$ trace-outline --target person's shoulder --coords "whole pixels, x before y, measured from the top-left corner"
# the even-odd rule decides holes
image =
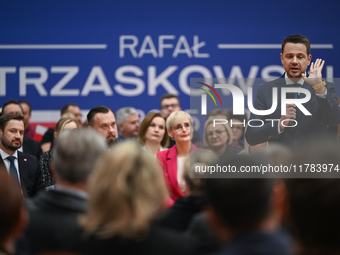
[[[35,159],[36,161],[36,157],[33,155],[26,152],[16,151],[18,152],[18,156],[21,157],[28,159]]]
[[[162,158],[167,156],[171,150],[173,148],[166,149],[168,148],[162,148],[164,149],[157,152],[157,157]]]
[[[24,160],[22,161],[30,163],[34,162],[35,164],[39,164],[38,160],[35,156],[28,153],[18,151],[18,156],[19,160]]]
[[[259,86],[259,88],[273,87],[276,86],[280,85],[285,84],[285,79],[283,74],[282,76],[267,82],[262,84],[262,85]]]

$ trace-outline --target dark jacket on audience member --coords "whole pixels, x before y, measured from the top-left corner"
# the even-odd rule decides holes
[[[42,153],[42,149],[41,148],[40,143],[26,136],[24,136],[23,141],[23,152],[28,153],[34,156],[39,160]]]
[[[193,217],[198,213],[200,213],[205,205],[205,201],[203,197],[199,196],[188,196],[177,199],[173,206],[164,212],[164,216],[159,219],[158,223],[162,226],[166,228],[171,229],[182,232],[187,229]]]
[[[78,222],[80,214],[85,211],[86,199],[76,195],[70,194],[56,190],[49,190],[28,202],[28,207],[30,215],[30,219],[26,234],[31,250],[32,254],[41,252],[52,251],[68,251],[85,255],[108,255],[115,254],[133,255],[138,254],[153,255],[174,255],[172,254],[181,255],[199,254],[196,249],[195,240],[189,237],[164,229],[159,226],[153,225],[147,234],[137,239],[128,239],[115,236],[107,239],[100,239],[96,237],[85,234]]]
[[[275,232],[249,231],[251,232],[244,233],[237,236],[225,245],[220,252],[216,253],[216,255],[285,255],[289,254],[289,246],[288,248],[284,238],[279,232]]]
[[[84,212],[86,207],[86,198],[75,193],[67,192],[59,190],[49,190],[49,191],[41,193],[33,199],[27,202],[27,207],[29,211],[29,223],[26,230],[25,235],[28,241],[31,253],[34,254],[42,252],[59,250],[63,247],[66,247],[71,244],[72,246],[72,238],[73,232],[77,223],[77,219],[78,215]]]
[[[44,191],[44,185],[43,185],[41,173],[38,160],[32,155],[18,151],[18,162],[21,186],[24,196],[28,197],[32,197],[36,195],[40,192]],[[4,165],[4,161],[0,155],[0,165]]]

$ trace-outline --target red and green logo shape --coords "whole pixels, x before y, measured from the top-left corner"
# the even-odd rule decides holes
[[[222,102],[220,97],[216,90],[211,86],[207,84],[199,82],[198,83],[203,85],[210,89],[210,90],[214,92],[217,97],[218,98],[221,105],[222,107]],[[216,107],[217,105],[216,101],[214,97],[208,90],[203,88],[198,88],[204,91],[205,92],[210,95],[210,96],[213,100],[215,104]]]

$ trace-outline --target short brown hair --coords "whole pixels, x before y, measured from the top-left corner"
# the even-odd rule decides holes
[[[305,45],[306,47],[307,55],[311,54],[310,53],[310,42],[308,38],[300,34],[293,34],[295,35],[291,35],[285,38],[282,43],[282,53],[283,53],[286,43],[296,43],[294,44],[300,43]]]
[[[109,108],[104,106],[97,106],[93,108],[92,108],[87,115],[88,125],[93,127],[94,125],[93,120],[96,114],[99,113],[103,113],[105,114],[110,112],[110,111],[114,114],[112,110],[112,109]]]
[[[140,125],[138,134],[137,141],[138,142],[142,145],[146,144],[145,143],[145,135],[151,123],[154,118],[159,117],[163,118],[166,123],[166,118],[162,113],[158,112],[151,112],[147,114]],[[169,143],[169,137],[166,128],[166,124],[164,124],[165,133],[163,138],[161,142],[161,146],[165,148],[168,147]]]
[[[160,100],[160,109],[162,109],[162,105],[161,105],[163,100],[165,99],[176,98],[178,102],[179,107],[181,107],[180,101],[178,97],[179,96],[177,96],[173,94],[169,94],[167,93],[163,95]]]
[[[15,120],[22,121],[24,124],[24,117],[21,115],[10,113],[6,114],[5,114],[0,117],[0,130],[4,131],[4,130],[6,126],[10,120]]]

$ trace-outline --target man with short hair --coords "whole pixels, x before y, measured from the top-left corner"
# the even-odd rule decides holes
[[[19,100],[18,102],[22,108],[23,112],[24,119],[25,123],[25,131],[24,135],[33,139],[34,139],[35,131],[29,124],[29,121],[31,117],[32,108],[30,103],[27,101],[23,100]]]
[[[42,150],[39,143],[31,138],[24,136],[23,138],[22,147],[18,150],[30,154],[34,156],[39,160],[42,153]],[[2,114],[9,114],[7,113],[18,114],[22,116],[24,115],[24,113],[23,109],[21,106],[18,101],[12,99],[5,102],[2,107]]]
[[[309,77],[306,72],[313,56],[310,53],[310,42],[308,38],[299,34],[287,36],[282,43],[281,61],[286,72],[280,78],[262,85],[258,89],[253,107],[258,110],[270,110],[273,104],[273,89],[277,89],[277,108],[273,113],[266,115],[258,115],[251,112],[250,119],[252,126],[248,125],[246,133],[246,140],[250,145],[254,145],[266,142],[277,142],[285,144],[289,147],[294,148],[313,138],[322,138],[326,142],[326,137],[327,125],[331,125],[340,123],[340,109],[336,99],[335,89],[333,84],[322,80],[322,71],[324,64],[324,60],[317,59],[311,64]],[[311,97],[309,101],[302,105],[312,115],[305,115],[295,104],[286,104],[286,114],[281,115],[281,89],[287,87],[302,87],[310,92]],[[286,97],[296,100],[307,97],[304,93],[295,93],[291,92],[286,94]]]
[[[23,142],[24,132],[24,119],[22,115],[9,113],[10,114],[3,114],[0,118],[0,164],[5,165],[7,170],[21,188],[25,196],[31,197],[44,190],[41,173],[38,160],[32,155],[18,151]]]
[[[164,94],[161,98],[160,102],[160,106],[162,114],[167,118],[171,113],[177,111],[181,110],[181,107],[179,99],[176,95],[170,94]]]
[[[73,114],[80,125],[82,125],[82,115],[79,106],[76,104],[70,103],[63,106],[62,107],[60,111],[61,116],[64,114],[69,113]],[[41,141],[41,147],[43,152],[46,152],[53,148],[54,138],[54,132],[55,132],[54,128],[49,128],[45,133]]]
[[[55,189],[41,194],[33,199],[28,201],[27,206],[30,214],[28,226],[26,232],[26,237],[32,254],[54,251],[58,251],[67,246],[72,247],[72,230],[78,221],[78,216],[85,211],[87,198],[86,187],[87,181],[97,162],[107,149],[107,145],[101,135],[88,129],[80,129],[72,131],[67,130],[60,133],[54,147],[52,170],[55,177]]]
[[[136,109],[132,107],[126,107],[119,109],[116,113],[117,122],[120,133],[119,136],[119,140],[123,141],[124,140],[130,139],[134,139],[137,137],[140,124],[139,121],[139,115]]]
[[[88,123],[88,127],[89,129],[93,129],[100,133],[106,140],[108,144],[108,145],[112,145],[117,142],[119,141],[115,116],[113,112],[110,108],[103,106],[98,106],[93,108],[89,111],[89,112],[87,116]]]
[[[78,105],[76,104],[71,103],[64,105],[61,109],[61,116],[66,113],[70,113],[74,115],[78,121],[81,126],[82,122],[82,116],[81,111]]]

